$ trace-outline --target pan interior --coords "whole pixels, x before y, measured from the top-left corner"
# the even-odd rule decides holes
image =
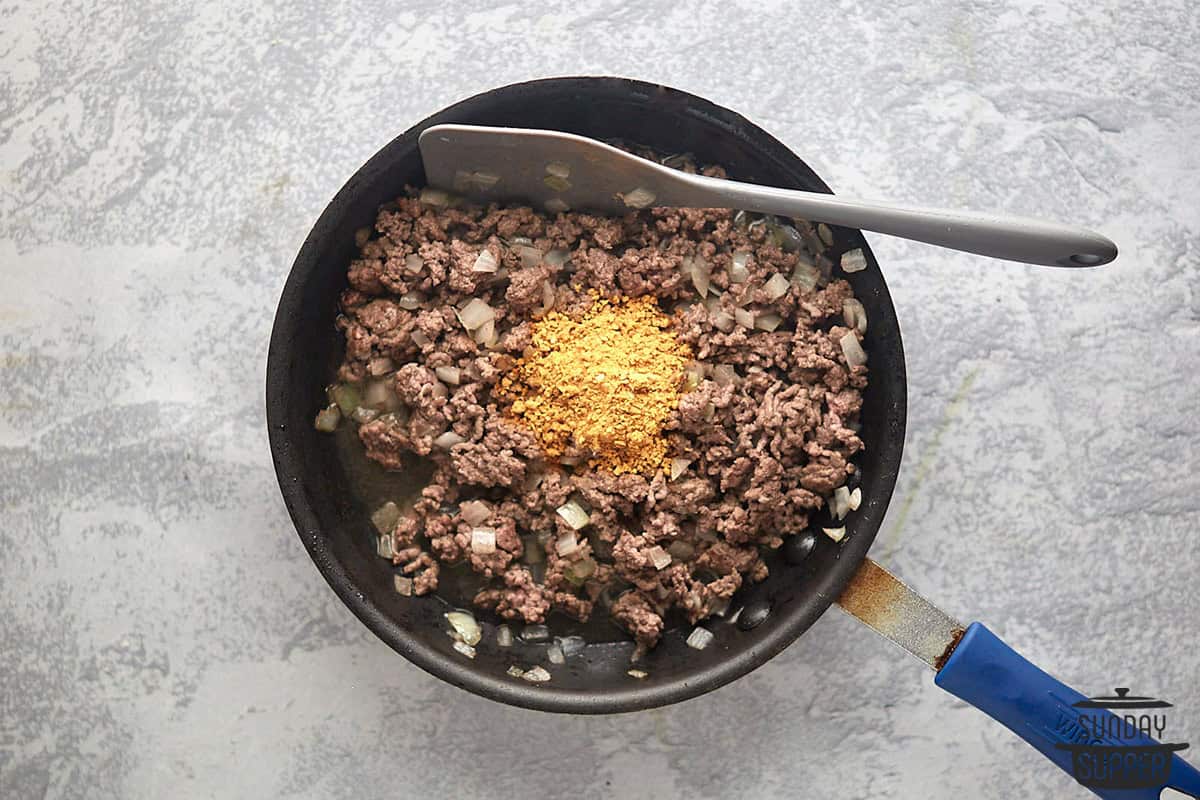
[[[495,646],[494,621],[481,614],[485,633],[473,661],[453,651],[442,615],[448,606],[442,598],[404,598],[393,591],[391,566],[376,555],[369,516],[382,493],[393,499],[421,485],[421,471],[391,476],[366,463],[348,435],[328,436],[313,431],[312,422],[341,357],[341,340],[334,328],[338,295],[346,284],[346,268],[354,253],[354,231],[373,223],[378,206],[424,181],[416,135],[431,124],[456,123],[557,129],[605,140],[620,139],[666,153],[691,152],[698,163],[722,164],[733,179],[817,191],[829,189],[798,157],[742,117],[691,95],[651,84],[612,78],[562,78],[504,87],[463,101],[420,123],[382,149],[350,179],[318,220],[294,263],[277,312],[268,361],[267,407],[272,449],[283,495],[301,538],[322,573],[355,614],[392,647],[428,671],[473,692],[512,704],[550,710],[589,713],[631,710],[666,704],[708,691],[758,666],[796,638],[829,606],[858,566],[876,534],[894,485],[903,443],[905,408],[904,360],[896,314],[880,271],[858,230],[834,229],[834,253],[861,246],[870,266],[849,278],[871,321],[865,343],[871,370],[862,413],[862,507],[847,520],[847,537],[840,545],[824,538],[805,564],[793,568],[774,556],[768,580],[742,590],[737,604],[766,603],[772,612],[750,632],[728,624],[713,625],[716,641],[702,652],[685,646],[687,626],[673,630],[635,666],[648,675],[641,680],[628,675],[633,646],[604,620],[585,631],[594,644],[554,672],[550,684],[534,686],[503,674],[512,663],[525,667],[545,662],[543,645]]]

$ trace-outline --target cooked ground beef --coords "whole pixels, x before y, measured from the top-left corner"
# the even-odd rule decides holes
[[[655,208],[611,219],[578,212],[549,214],[525,208],[429,206],[410,193],[384,208],[349,271],[338,324],[346,339],[346,357],[338,375],[360,391],[363,405],[352,415],[367,456],[389,469],[401,469],[409,452],[429,458],[434,466],[432,481],[391,532],[394,561],[413,581],[415,595],[436,590],[440,563],[466,562],[488,582],[474,602],[508,620],[539,624],[553,608],[585,620],[599,603],[645,648],[660,639],[667,609],[678,606],[693,623],[723,607],[742,583],[767,577],[762,553],[809,526],[809,517],[854,470],[851,459],[863,446],[855,432],[868,370],[848,364],[841,348],[843,303],[853,296],[848,282],[831,278],[829,264],[797,248],[777,221],[729,211]],[[550,308],[576,315],[591,306],[593,291],[606,298],[652,295],[672,317],[675,332],[695,356],[678,405],[664,429],[678,474],[617,474],[587,467],[587,453],[570,450],[549,464],[536,437],[516,424],[493,394],[496,383],[530,344],[530,325]],[[479,344],[455,313],[474,297],[494,309],[495,338]],[[556,510],[573,499],[591,514],[576,546],[559,550],[559,538],[575,531]],[[472,536],[475,529],[494,532],[494,551],[472,552]],[[784,320],[772,330],[744,327],[745,312]],[[708,270],[713,296],[699,298],[691,270]],[[497,261],[497,272],[473,271],[484,249]],[[792,280],[780,297],[765,287],[776,273]],[[484,519],[464,520],[461,504],[471,500],[473,511],[490,510]]]

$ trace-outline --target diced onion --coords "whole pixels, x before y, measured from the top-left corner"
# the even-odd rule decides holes
[[[524,670],[514,665],[505,670],[507,675],[517,678],[521,678],[524,674]]]
[[[857,487],[849,494],[848,505],[850,510],[858,510],[861,504],[862,496],[861,487]]]
[[[555,549],[557,554],[562,557],[566,557],[571,555],[580,549],[580,544],[574,533],[568,532],[559,536],[555,544]]]
[[[556,299],[556,294],[553,286],[549,280],[544,280],[542,286],[542,293],[543,297],[540,312],[543,314],[553,309]]]
[[[471,530],[471,549],[473,553],[484,555],[496,553],[496,530],[487,528],[476,528]]]
[[[385,357],[377,357],[370,360],[368,364],[367,371],[371,376],[376,377],[382,376],[395,370],[395,365],[392,359]]]
[[[533,267],[542,263],[544,256],[543,252],[534,246],[526,244],[519,244],[513,248],[518,255],[523,267]]]
[[[394,575],[394,586],[397,593],[403,596],[412,596],[413,590],[413,580],[407,576],[399,575]]]
[[[847,326],[856,329],[860,333],[865,334],[867,330],[867,318],[865,309],[861,302],[853,298],[849,298],[843,301],[843,318]]]
[[[524,680],[534,683],[541,683],[549,681],[551,677],[550,673],[541,666],[535,666],[523,674]]]
[[[822,528],[823,532],[831,539],[836,542],[840,542],[845,537],[846,531],[845,526],[834,528]]]
[[[489,320],[474,331],[474,339],[477,343],[486,347],[490,347],[496,343],[498,337],[496,332],[494,320]]]
[[[631,669],[627,671],[628,675],[636,679],[642,680],[648,677],[648,672],[638,669]]]
[[[569,204],[560,198],[552,198],[544,202],[543,206],[545,210],[551,213],[562,213],[568,211],[570,207]]]
[[[570,166],[564,162],[558,161],[552,161],[546,165],[545,170],[547,174],[561,178],[568,178],[570,174]]]
[[[639,187],[623,195],[623,202],[627,207],[635,209],[642,209],[650,207],[656,198],[656,194],[645,188]]]
[[[373,420],[381,413],[377,410],[363,406],[359,406],[351,415],[351,419],[360,424],[364,424]]]
[[[543,624],[532,624],[525,625],[521,632],[520,637],[523,641],[534,643],[548,641],[550,638],[550,632],[548,627]]]
[[[495,273],[498,268],[498,262],[494,254],[489,250],[485,248],[478,255],[472,266],[471,271],[477,273]]]
[[[736,284],[745,283],[749,278],[748,261],[751,253],[744,251],[735,251],[732,256],[732,263],[729,272],[729,282]]]
[[[431,340],[429,338],[425,333],[418,329],[411,331],[410,336],[411,340],[420,347],[424,347],[429,344]]]
[[[680,457],[676,457],[671,460],[670,469],[670,480],[674,481],[680,477],[688,468],[692,462],[692,459]]]
[[[803,239],[799,232],[791,225],[777,221],[769,227],[770,240],[785,252],[794,252],[800,250],[803,245]]]
[[[458,318],[468,332],[474,332],[488,322],[495,321],[495,310],[480,298],[472,298],[461,310],[457,311]]]
[[[395,392],[391,381],[385,379],[368,382],[362,396],[362,405],[378,411],[395,411],[402,407],[402,403],[399,397]]]
[[[840,486],[835,489],[834,496],[834,510],[836,518],[839,520],[843,519],[850,510],[850,493],[846,486]]]
[[[461,370],[455,366],[440,366],[435,368],[435,373],[438,379],[450,385],[459,385],[461,378]]]
[[[395,527],[401,515],[400,510],[396,503],[389,501],[380,506],[371,516],[371,521],[380,534],[390,534]]]
[[[419,309],[425,302],[425,297],[417,292],[406,292],[398,301],[398,305],[403,309],[411,311]]]
[[[470,659],[474,659],[476,655],[476,652],[475,648],[463,641],[455,641],[453,644],[453,649]]]
[[[830,515],[836,519],[834,520],[840,520],[844,517],[845,513],[841,505],[841,500],[836,492],[827,499]]]
[[[834,240],[832,231],[825,223],[819,223],[817,226],[817,233],[822,243],[827,247],[832,245]]]
[[[711,321],[713,326],[720,331],[724,333],[728,333],[732,331],[737,322],[736,317],[723,310],[719,310],[713,315]]]
[[[491,517],[492,511],[485,502],[477,500],[471,500],[461,503],[459,508],[460,514],[464,521],[471,526],[478,526],[485,522]]]
[[[455,173],[454,186],[456,190],[468,192],[472,189],[487,190],[499,182],[501,176],[485,171],[477,171],[471,172],[460,170]]]
[[[705,649],[714,639],[712,632],[702,627],[696,627],[687,638],[686,643],[689,647],[699,650]]]
[[[582,637],[573,635],[560,638],[557,641],[565,657],[569,658],[583,652],[587,646],[586,640]]]
[[[751,329],[755,328],[755,317],[753,313],[747,309],[741,308],[737,308],[734,313],[735,321],[744,328]]]
[[[780,273],[774,273],[764,285],[763,289],[765,294],[769,301],[774,301],[784,296],[787,292],[790,285],[788,279]]]
[[[454,197],[450,194],[442,190],[430,187],[426,187],[420,192],[419,201],[424,204],[439,207],[443,207],[450,206],[454,201]]]
[[[585,557],[571,564],[568,568],[566,575],[567,579],[575,586],[581,586],[594,574],[596,567],[596,563],[594,559]]]
[[[570,251],[563,249],[558,248],[550,250],[546,253],[543,259],[545,263],[554,266],[561,266],[566,263],[570,256]]]
[[[698,294],[702,299],[707,296],[710,286],[710,267],[707,261],[702,257],[698,255],[691,259],[691,263],[689,271],[693,284]]]
[[[854,332],[850,331],[841,337],[840,341],[840,345],[847,362],[851,367],[858,366],[864,366],[867,362],[867,357],[858,340]]]
[[[405,270],[411,273],[418,273],[424,268],[424,262],[420,255],[414,253],[406,256],[404,260],[404,264]]]
[[[391,534],[378,537],[377,542],[377,555],[382,558],[391,560],[394,556],[394,552]]]
[[[587,511],[585,511],[579,503],[574,500],[570,500],[556,510],[558,515],[563,518],[572,529],[577,531],[587,526],[590,522],[590,517]]]
[[[341,412],[336,404],[332,404],[319,412],[316,416],[314,426],[316,430],[328,433],[333,432],[337,427],[340,421],[341,416]]]
[[[561,665],[565,663],[565,656],[560,645],[556,642],[553,642],[547,646],[546,653],[548,661],[552,664],[557,665]]]
[[[331,401],[336,403],[343,415],[349,415],[360,405],[360,393],[357,387],[349,384],[335,384],[329,392]]]
[[[773,332],[782,324],[783,320],[782,316],[774,313],[768,313],[759,316],[755,321],[755,327],[768,332]]]
[[[804,291],[810,291],[816,287],[820,279],[821,275],[820,270],[812,264],[801,261],[799,261],[794,269],[791,281]]]
[[[866,269],[868,265],[865,255],[859,247],[845,252],[841,256],[840,264],[843,271],[847,273],[854,273],[862,271]]]
[[[646,552],[655,568],[660,571],[670,564],[672,560],[670,554],[660,546],[656,545]]]
[[[543,179],[543,184],[555,192],[563,192],[569,190],[571,186],[570,182],[564,178],[553,174],[547,174]]]
[[[735,382],[738,377],[736,370],[732,365],[721,364],[713,367],[713,380],[719,386],[726,386]]]
[[[454,446],[466,442],[465,438],[458,434],[452,430],[448,430],[437,437],[432,441],[434,446],[444,450],[449,450]]]
[[[497,629],[497,646],[506,648],[512,646],[514,641],[513,634],[509,626],[505,624],[501,624]]]
[[[474,616],[466,611],[454,611],[443,614],[444,616],[454,630],[466,644],[473,646],[479,643],[482,636],[482,630]]]

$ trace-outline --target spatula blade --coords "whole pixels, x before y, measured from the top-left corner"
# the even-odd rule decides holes
[[[558,131],[449,124],[430,127],[421,133],[419,143],[428,185],[485,202],[522,202],[536,209],[554,212],[575,209],[620,214],[642,207],[673,204],[672,170],[592,139]]]

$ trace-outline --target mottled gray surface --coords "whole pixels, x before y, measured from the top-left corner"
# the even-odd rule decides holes
[[[365,158],[419,117],[492,85],[555,74],[628,74],[689,89],[747,114],[807,158],[838,191],[1055,216],[1104,230],[1122,245],[1120,262],[1095,273],[1033,270],[871,236],[896,298],[909,352],[911,422],[903,477],[874,554],[953,613],[987,622],[1032,658],[1091,694],[1121,684],[1176,701],[1177,734],[1200,742],[1196,587],[1200,449],[1200,20],[1191,1],[709,2],[702,9],[659,0],[455,10],[452,3],[283,4],[258,9],[140,0],[126,3],[0,4],[0,797],[638,797],[1040,797],[1084,794],[1008,733],[934,687],[924,669],[836,611],[779,658],[731,687],[673,708],[609,719],[565,718],[506,708],[447,687],[391,653],[343,609],[303,552],[277,495],[264,432],[261,391],[270,316],[292,257],[323,204]]]

